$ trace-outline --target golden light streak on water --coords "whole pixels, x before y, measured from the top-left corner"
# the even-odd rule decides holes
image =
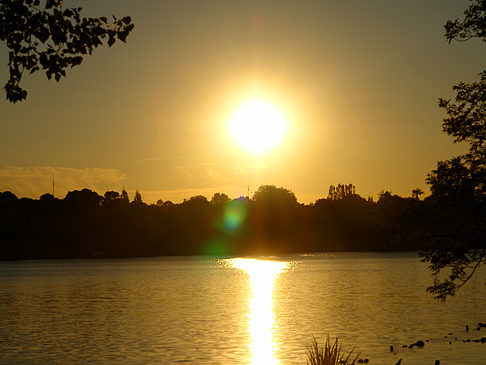
[[[273,339],[274,325],[273,302],[272,297],[275,279],[288,266],[287,262],[270,261],[262,260],[237,258],[229,260],[230,265],[248,273],[250,285],[252,293],[249,304],[249,331],[251,339],[250,350],[252,354],[252,365],[261,365],[278,364],[279,362],[274,356],[277,349]]]

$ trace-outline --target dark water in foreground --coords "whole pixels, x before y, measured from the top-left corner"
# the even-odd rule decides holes
[[[438,303],[425,293],[425,287],[431,283],[430,273],[414,254],[340,253],[336,254],[299,255],[276,257],[270,262],[179,257],[121,260],[0,262],[0,363],[14,364],[79,363],[168,364],[174,363],[221,364],[306,364],[306,350],[314,336],[319,339],[339,335],[345,349],[354,348],[374,364],[394,364],[403,357],[403,364],[432,364],[439,358],[442,364],[486,364],[486,344],[463,343],[462,339],[486,337],[486,329],[476,332],[474,324],[486,321],[486,291],[483,284],[484,271],[457,296],[445,304]],[[418,340],[428,341],[423,349],[400,348],[404,344],[410,344]],[[396,355],[389,351],[390,344],[397,349]],[[464,324],[473,328],[466,334]]]

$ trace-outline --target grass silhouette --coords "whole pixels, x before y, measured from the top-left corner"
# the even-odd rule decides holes
[[[307,365],[355,365],[359,356],[359,352],[353,360],[351,357],[354,350],[351,350],[347,355],[343,352],[341,344],[336,336],[336,338],[332,343],[329,334],[324,345],[325,346],[320,346],[314,336],[313,338],[312,345],[308,350],[307,355]]]

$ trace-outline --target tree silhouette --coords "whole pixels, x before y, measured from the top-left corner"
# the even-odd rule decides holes
[[[104,195],[105,200],[112,201],[110,200],[114,200],[118,198],[119,198],[120,194],[118,192],[114,191],[106,191]]]
[[[337,186],[331,185],[329,189],[328,199],[333,200],[341,200],[346,198],[347,197],[355,195],[355,186],[352,184],[344,185],[346,184],[338,184]]]
[[[141,194],[139,190],[136,190],[135,193],[134,198],[132,204],[136,206],[140,206],[144,205]]]
[[[412,190],[412,198],[416,200],[419,200],[420,199],[420,195],[424,194],[424,192],[421,188],[417,188]]]
[[[81,64],[84,55],[90,54],[106,40],[109,47],[113,45],[117,39],[125,42],[128,34],[133,30],[134,26],[129,15],[118,20],[115,16],[113,23],[109,23],[106,17],[94,18],[81,17],[82,7],[65,8],[63,0],[13,0],[1,0],[0,5],[0,40],[5,42],[9,51],[9,59],[8,64],[10,77],[5,86],[7,100],[13,103],[26,99],[28,92],[19,86],[24,72],[34,73],[42,69],[49,80],[53,77],[57,81],[66,76],[66,69]]]
[[[227,194],[218,192],[214,194],[211,200],[211,203],[216,204],[224,204],[228,202],[229,200],[229,198]]]
[[[434,277],[434,284],[427,289],[439,299],[443,300],[452,295],[469,280],[478,268],[486,262],[486,117],[486,71],[482,71],[479,82],[467,83],[462,82],[452,87],[456,94],[454,100],[439,99],[439,106],[445,110],[448,116],[443,120],[443,131],[454,138],[454,142],[466,142],[469,146],[469,151],[464,155],[455,157],[450,160],[438,162],[437,168],[428,175],[427,180],[432,194],[427,200],[428,218],[425,238],[428,244],[428,249],[422,252],[423,260],[429,263]],[[464,41],[473,38],[479,38],[486,42],[486,0],[471,0],[470,6],[466,9],[464,19],[449,20],[445,25],[447,41],[457,40]],[[445,268],[448,273],[444,279],[439,280],[438,276]]]
[[[291,191],[282,187],[277,187],[273,185],[261,185],[258,189],[253,195],[252,199],[256,204],[260,204],[282,206],[287,206],[297,204],[297,200],[294,193]]]
[[[464,19],[460,20],[458,19],[452,20],[448,20],[445,26],[446,32],[446,37],[449,42],[453,40],[464,41],[474,38],[480,38],[484,41],[486,41],[486,1],[482,0],[471,0],[471,4],[469,6],[464,12]]]
[[[108,191],[102,196],[88,189],[70,191],[63,200],[46,193],[38,200],[17,197],[9,192],[0,193],[0,259],[22,259],[128,257],[172,255],[242,255],[279,254],[297,252],[348,251],[386,251],[417,250],[416,241],[412,229],[420,218],[416,213],[424,205],[424,201],[383,193],[377,203],[365,200],[356,193],[337,200],[321,199],[310,205],[299,204],[293,192],[287,189],[265,184],[258,189],[252,200],[242,198],[225,201],[227,194],[217,192],[210,203],[203,195],[194,196],[179,204],[166,201],[148,205],[143,202],[140,193],[136,192],[134,201],[130,203],[127,192]],[[437,214],[437,210],[430,210],[431,214]]]
[[[122,203],[122,205],[127,206],[129,203],[129,197],[127,192],[123,188],[121,195],[120,194],[120,199]]]

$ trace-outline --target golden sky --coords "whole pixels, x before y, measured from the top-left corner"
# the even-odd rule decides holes
[[[326,196],[330,184],[352,183],[364,198],[386,189],[407,197],[416,186],[426,190],[425,177],[438,160],[449,158],[464,150],[441,131],[443,112],[437,106],[438,97],[452,97],[451,86],[460,81],[473,81],[485,66],[486,47],[478,41],[448,44],[443,35],[446,19],[459,18],[469,2],[455,0],[355,1],[232,1],[150,1],[106,0],[100,1],[66,1],[66,5],[82,5],[89,16],[131,15],[136,26],[127,43],[98,49],[59,83],[47,80],[45,74],[25,75],[23,85],[29,92],[27,101],[13,105],[3,98],[0,102],[0,191],[9,190],[20,196],[37,197],[52,190],[52,173],[56,180],[56,196],[64,197],[67,191],[87,187],[102,193],[107,190],[140,190],[145,201],[150,203],[159,199],[177,202],[197,194],[209,196],[219,191],[235,197],[256,190],[261,183],[282,186],[293,191],[300,202],[309,203]],[[239,106],[252,98],[269,102],[285,116],[288,128],[282,139],[263,156],[255,156],[241,147],[228,133],[228,122]],[[8,76],[6,46],[0,44],[0,82],[4,85]]]

